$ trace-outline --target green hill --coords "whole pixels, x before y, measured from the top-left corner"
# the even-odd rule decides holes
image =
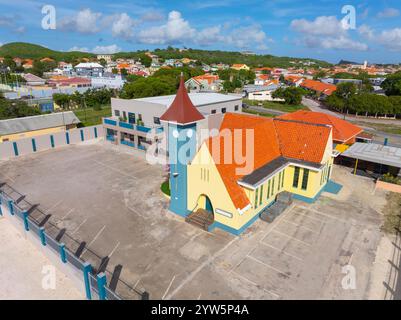
[[[95,55],[90,53],[78,52],[66,52],[56,51],[46,48],[42,46],[28,43],[17,42],[5,44],[0,47],[0,56],[4,57],[7,56],[24,58],[37,59],[43,58],[47,57],[52,58],[58,61],[64,60],[69,61],[85,57],[92,57]]]
[[[245,55],[239,52],[234,52],[214,50],[206,50],[190,49],[183,51],[169,46],[167,49],[157,49],[153,52],[163,59],[178,59],[187,58],[197,60],[207,64],[218,63],[230,64],[239,63],[243,63],[253,67],[263,66],[272,67],[279,67],[286,68],[291,66],[303,68],[305,62],[314,62],[313,66],[322,67],[327,67],[332,65],[327,62],[314,59],[306,59],[286,57],[281,57],[270,55]],[[95,56],[94,54],[82,52],[64,52],[52,50],[38,45],[20,42],[15,42],[6,44],[0,47],[0,56],[7,56],[25,58],[38,59],[46,57],[52,58],[58,61],[71,61],[85,57],[90,58]],[[114,55],[115,58],[138,58],[145,51],[138,51],[134,52],[121,52]]]

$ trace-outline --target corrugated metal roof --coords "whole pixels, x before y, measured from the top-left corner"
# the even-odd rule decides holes
[[[372,143],[356,143],[341,155],[346,157],[382,164],[391,166],[401,168],[401,148],[386,146],[378,144]]]
[[[65,125],[78,124],[80,121],[71,110],[70,112],[57,113],[35,116],[2,120],[0,120],[0,135],[14,134],[17,133],[44,129],[57,127]]]

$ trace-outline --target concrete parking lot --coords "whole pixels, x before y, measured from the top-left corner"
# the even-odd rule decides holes
[[[373,183],[369,180],[353,176],[342,168],[335,171],[334,179],[345,186],[338,196],[325,194],[313,205],[297,202],[271,225],[259,220],[239,238],[219,230],[208,233],[184,222],[184,220],[169,213],[167,201],[160,192],[160,185],[164,178],[163,168],[149,165],[140,157],[99,144],[73,146],[45,152],[0,163],[0,178],[27,196],[30,202],[39,204],[43,211],[52,214],[51,219],[75,238],[84,241],[101,256],[110,256],[109,270],[116,264],[123,264],[122,278],[133,287],[147,289],[152,299],[360,299],[367,298],[373,285],[373,265],[380,240],[381,208],[385,205],[384,194],[378,193],[373,194]],[[355,271],[355,288],[343,287],[344,277]],[[131,294],[117,287],[127,298]]]

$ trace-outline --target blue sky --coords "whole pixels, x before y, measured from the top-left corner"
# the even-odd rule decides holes
[[[66,51],[76,49],[99,53],[113,53],[117,51],[131,51],[141,49],[163,48],[167,46],[230,50],[240,51],[251,50],[259,53],[285,56],[317,58],[336,63],[341,59],[356,61],[368,60],[373,63],[401,63],[401,5],[399,0],[365,0],[354,1],[322,0],[318,1],[282,0],[259,1],[219,0],[166,1],[156,0],[83,0],[79,1],[53,0],[42,1],[30,0],[0,0],[0,44],[17,41],[22,41],[36,43],[53,49]],[[56,13],[56,30],[44,30],[41,25],[43,17],[42,8],[45,4],[54,6]],[[350,4],[355,10],[355,26],[349,10],[342,14],[342,7]]]

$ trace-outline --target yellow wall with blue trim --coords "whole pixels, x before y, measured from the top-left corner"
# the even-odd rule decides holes
[[[9,141],[16,141],[20,139],[33,137],[41,135],[50,134],[65,131],[65,126],[59,126],[61,127],[48,128],[39,130],[29,131],[13,134],[4,135],[0,136],[0,142]]]
[[[258,215],[261,211],[275,201],[276,195],[284,191],[287,191],[304,198],[311,199],[315,198],[319,194],[330,178],[333,164],[332,149],[332,141],[330,136],[323,158],[322,164],[325,167],[320,171],[309,170],[309,172],[306,188],[302,189],[305,168],[299,168],[299,177],[297,186],[293,187],[295,166],[290,165],[278,172],[255,190],[243,187],[252,207],[242,214],[237,210],[242,208],[235,208],[230,196],[227,191],[207,146],[203,144],[194,158],[192,162],[188,167],[188,210],[193,211],[199,208],[204,208],[205,204],[205,198],[200,196],[202,195],[209,197],[214,210],[215,221],[234,230],[239,230]],[[216,209],[222,210],[231,214],[231,218],[225,216],[216,212]]]

